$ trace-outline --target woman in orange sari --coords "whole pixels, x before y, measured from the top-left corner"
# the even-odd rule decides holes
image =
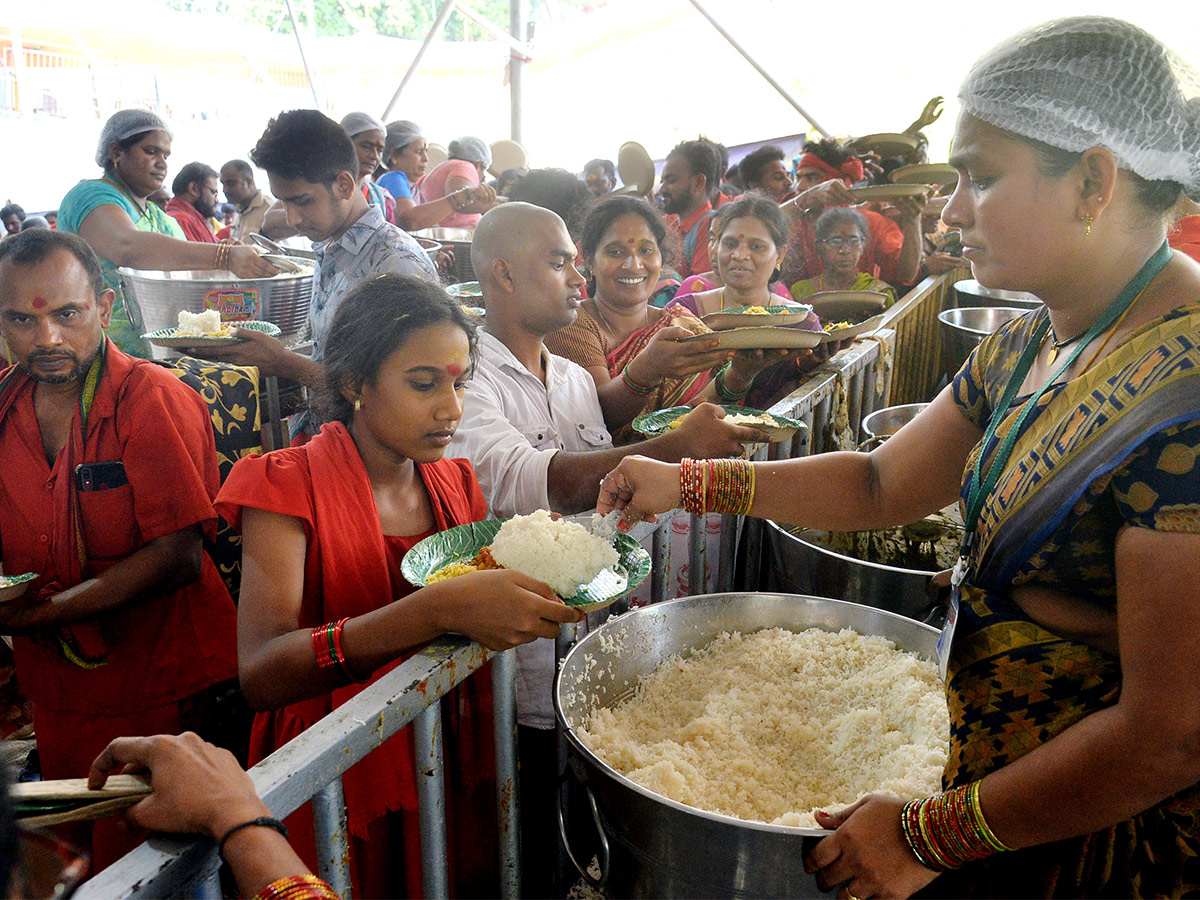
[[[661,310],[648,304],[662,270],[665,227],[657,211],[643,200],[620,195],[596,206],[585,220],[581,242],[584,259],[594,281],[574,323],[545,338],[547,349],[584,367],[593,377],[607,424],[620,441],[629,437],[628,424],[641,412],[706,401],[732,403],[739,401],[768,360],[761,352],[735,352],[719,349],[717,340],[682,342],[678,339],[711,332],[691,310],[673,303]]]

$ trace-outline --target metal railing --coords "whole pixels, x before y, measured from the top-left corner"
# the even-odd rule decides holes
[[[417,749],[424,888],[427,897],[445,897],[448,891],[442,764],[440,698],[491,659],[494,697],[502,897],[520,896],[515,730],[515,652],[493,654],[466,638],[446,637],[436,640],[250,770],[256,789],[275,817],[284,817],[312,800],[320,873],[344,897],[349,895],[348,843],[341,775],[409,723],[413,723]],[[882,331],[873,339],[860,341],[814,372],[793,392],[772,407],[772,411],[805,421],[808,431],[787,442],[760,447],[755,459],[785,459],[855,445],[862,417],[888,401],[895,332]],[[212,841],[155,836],[83,885],[77,895],[84,900],[165,897],[219,897],[218,861]],[[752,590],[760,581],[762,526],[757,520],[725,517],[715,580],[718,590],[732,590],[737,583]],[[631,534],[652,546],[651,603],[667,599],[670,558],[666,517],[660,526],[638,525]],[[704,528],[693,527],[688,539],[694,592],[709,588],[703,581]],[[584,625],[566,627],[558,643],[560,654],[587,629]],[[746,560],[744,571],[735,572],[735,557]]]

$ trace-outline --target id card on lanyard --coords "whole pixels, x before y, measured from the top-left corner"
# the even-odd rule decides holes
[[[993,440],[999,425],[1006,416],[1036,357],[1049,327],[1048,313],[1038,324],[1012,372],[987,426],[968,483],[964,520],[965,529],[959,557],[952,571],[950,604],[946,621],[938,640],[936,652],[940,675],[945,680],[948,670],[948,662],[960,610],[961,586],[967,577],[979,519],[987,496],[992,492],[1011,455],[1026,420],[1049,388],[1059,380],[1091,342],[1120,319],[1146,287],[1171,258],[1172,252],[1165,241],[1087,331],[1066,360],[1023,404],[1015,420],[996,450],[985,474],[983,470],[984,457]]]

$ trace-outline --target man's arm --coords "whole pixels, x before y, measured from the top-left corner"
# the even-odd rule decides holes
[[[24,598],[0,605],[0,633],[24,634],[83,621],[128,608],[172,592],[194,582],[200,577],[203,554],[201,524],[195,524],[156,538],[98,575],[51,596],[29,600]]]

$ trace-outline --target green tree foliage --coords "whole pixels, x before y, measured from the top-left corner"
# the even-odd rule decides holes
[[[310,30],[314,23],[317,36],[346,36],[363,33],[422,40],[435,19],[443,0],[291,0],[300,29]],[[169,8],[187,12],[215,12],[243,23],[260,25],[281,33],[291,33],[291,25],[284,0],[167,0]],[[507,30],[509,19],[509,0],[469,0],[470,7],[497,26]],[[442,39],[453,41],[482,38],[484,32],[455,12],[449,17]],[[594,0],[554,0],[555,11],[561,13],[583,9],[594,4]],[[528,7],[527,16],[531,22],[536,16],[543,0],[524,0]]]

